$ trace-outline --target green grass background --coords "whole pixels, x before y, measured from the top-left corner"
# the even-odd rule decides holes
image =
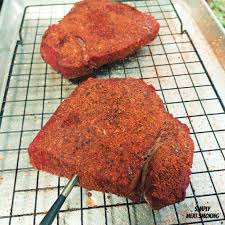
[[[216,16],[222,24],[224,28],[225,26],[225,0],[211,0],[209,4],[211,8],[215,14]]]

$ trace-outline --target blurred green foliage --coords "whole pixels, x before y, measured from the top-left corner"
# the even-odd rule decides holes
[[[212,9],[216,16],[222,24],[224,28],[225,26],[225,0],[212,0],[212,2],[210,4],[211,9]]]

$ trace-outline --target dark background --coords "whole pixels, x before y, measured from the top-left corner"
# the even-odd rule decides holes
[[[0,0],[0,11],[1,9],[1,5],[2,7],[3,0]]]

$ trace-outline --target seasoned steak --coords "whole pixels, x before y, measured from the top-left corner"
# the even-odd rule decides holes
[[[142,80],[129,78],[123,79],[98,79],[90,78],[79,86],[59,107],[47,123],[38,134],[29,147],[29,154],[32,165],[38,169],[70,178],[75,174],[79,174],[79,185],[87,189],[108,192],[127,197],[134,201],[139,201],[144,198],[150,204],[152,208],[157,209],[181,201],[185,198],[185,192],[189,182],[190,169],[192,164],[194,146],[187,127],[165,111],[163,103],[157,95],[154,88],[145,84]]]
[[[153,40],[157,36],[159,28],[158,22],[152,17],[142,13],[133,7],[126,4],[114,2],[107,0],[85,0],[75,4],[68,14],[57,24],[51,25],[44,34],[41,45],[41,52],[42,58],[56,70],[62,73],[67,79],[75,78],[90,73],[95,69],[105,64],[110,63],[116,60],[124,59],[127,55],[131,54],[141,47]]]

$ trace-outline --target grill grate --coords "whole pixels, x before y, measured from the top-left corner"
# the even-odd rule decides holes
[[[225,218],[225,186],[223,182],[225,178],[225,122],[225,109],[212,83],[204,65],[187,31],[183,31],[183,25],[171,1],[166,0],[127,1],[145,13],[149,13],[157,19],[161,25],[160,33],[154,42],[144,47],[135,54],[125,61],[106,66],[95,72],[94,76],[103,78],[122,77],[133,77],[143,79],[149,84],[153,84],[165,104],[167,110],[189,126],[195,145],[194,161],[192,170],[191,183],[187,191],[187,197],[184,202],[167,207],[159,211],[150,209],[144,202],[137,204],[127,199],[110,194],[104,194],[93,191],[93,195],[96,200],[97,206],[89,209],[86,204],[87,191],[79,187],[75,187],[60,212],[54,224],[98,225],[107,224],[129,225],[162,224],[222,224]],[[71,82],[63,78],[42,61],[39,50],[42,35],[49,25],[56,22],[64,16],[72,6],[72,4],[34,6],[30,6],[25,9],[20,31],[20,40],[16,44],[0,115],[0,185],[1,189],[0,198],[0,224],[21,224],[25,225],[38,224],[45,213],[59,194],[66,180],[34,169],[30,166],[27,151],[28,146],[38,132],[61,102],[79,83]],[[195,213],[195,206],[211,206],[209,213],[218,213],[218,218],[186,218],[187,213]]]

